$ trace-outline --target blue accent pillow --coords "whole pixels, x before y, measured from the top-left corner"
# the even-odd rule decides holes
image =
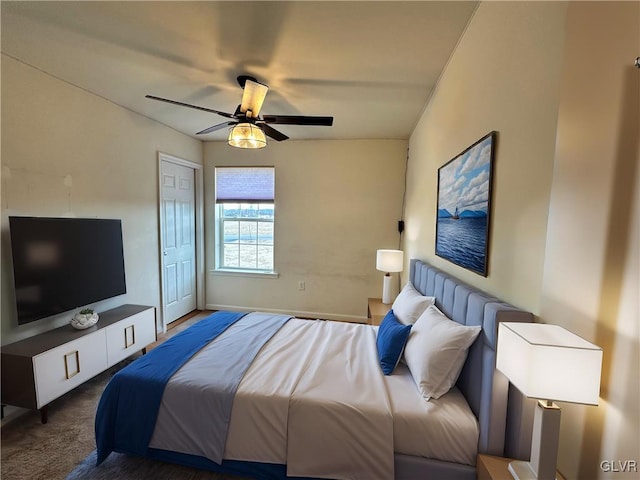
[[[384,318],[379,327],[377,337],[377,350],[381,368],[385,375],[390,375],[398,363],[402,354],[410,333],[412,325],[404,325],[399,322],[391,309]]]

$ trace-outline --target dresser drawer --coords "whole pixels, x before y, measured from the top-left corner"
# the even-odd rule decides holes
[[[107,344],[107,356],[109,365],[113,365],[118,362],[128,357],[137,351],[141,350],[150,344],[156,341],[155,309],[151,308],[142,311],[106,328]]]
[[[98,331],[52,349],[33,357],[34,378],[36,386],[37,408],[40,408],[55,399],[103,371],[108,367],[107,358],[106,338],[103,330]]]

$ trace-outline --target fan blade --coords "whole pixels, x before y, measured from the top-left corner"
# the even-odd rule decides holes
[[[251,110],[251,117],[256,118],[259,114],[266,95],[268,91],[268,86],[253,81],[248,78],[245,82],[243,94],[240,109],[242,113],[245,113],[249,110]]]
[[[198,106],[185,103],[168,99],[163,98],[151,95],[145,95],[145,97],[151,99],[168,103],[181,106],[195,109],[211,113],[213,113],[229,118],[236,118],[231,114],[220,111]]]
[[[267,135],[271,138],[277,141],[281,141],[289,139],[289,137],[281,132],[275,129],[264,123],[263,122],[260,126],[260,127],[264,132]]]
[[[263,121],[267,123],[279,124],[298,125],[321,126],[332,126],[333,122],[333,117],[329,116],[301,116],[279,115],[263,115]]]
[[[224,128],[231,125],[238,123],[236,122],[222,122],[224,123],[217,124],[196,133],[196,135],[198,135],[210,133]]]

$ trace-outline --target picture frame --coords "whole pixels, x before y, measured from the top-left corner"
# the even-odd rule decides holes
[[[438,174],[435,254],[457,265],[486,277],[488,273],[488,262],[491,210],[492,186],[492,177],[497,135],[497,131],[492,131],[474,143],[438,169]]]

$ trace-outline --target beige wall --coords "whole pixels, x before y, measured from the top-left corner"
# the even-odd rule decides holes
[[[2,345],[69,322],[68,314],[22,326],[17,326],[12,280],[8,224],[8,215],[67,216],[122,219],[128,294],[99,304],[95,308],[103,309],[124,303],[138,303],[159,307],[160,296],[159,271],[157,194],[158,186],[158,150],[202,164],[202,143],[3,55],[2,60],[2,128],[1,135],[2,189],[1,336]]]
[[[284,311],[302,316],[342,319],[366,319],[367,297],[381,296],[382,274],[375,269],[376,248],[398,248],[399,242],[397,223],[401,216],[407,142],[403,140],[288,141],[282,143],[270,142],[265,149],[258,151],[245,151],[230,148],[223,142],[209,142],[205,144],[205,163],[206,219],[213,219],[214,191],[214,166],[219,165],[275,165],[276,185],[275,265],[279,278],[264,278],[216,275],[212,272],[214,244],[213,223],[208,221],[206,236],[207,265],[206,300],[209,307],[244,308]],[[298,291],[298,281],[305,281],[306,291]]]
[[[553,161],[558,94],[564,30],[565,4],[554,2],[489,2],[480,4],[410,139],[410,158],[408,172],[405,249],[408,257],[422,258],[471,284],[537,314],[539,310],[547,217]],[[435,255],[435,228],[437,201],[437,169],[493,129],[498,132],[493,178],[493,195],[488,274],[485,278],[455,265]]]
[[[633,61],[640,53],[640,2],[571,2],[568,8],[565,51],[558,121],[557,138],[545,261],[541,316],[543,321],[561,325],[602,347],[604,355],[600,406],[563,405],[559,468],[569,478],[585,479],[596,478],[637,479],[640,472],[602,473],[599,462],[603,460],[634,460],[640,464],[639,283],[638,228],[640,216],[639,200],[640,70],[633,66]]]
[[[601,461],[635,461],[640,465],[639,330],[639,186],[640,71],[632,66],[639,52],[639,2],[576,2],[562,3],[486,2],[479,7],[410,140],[405,245],[408,256],[424,258],[461,278],[537,314],[543,322],[559,324],[601,346],[605,350],[600,405],[596,407],[563,404],[558,468],[568,479],[637,478],[637,472],[620,472],[621,463],[615,463],[616,472],[603,472]],[[434,256],[437,168],[490,130],[499,131],[495,169],[489,277],[485,279]]]

